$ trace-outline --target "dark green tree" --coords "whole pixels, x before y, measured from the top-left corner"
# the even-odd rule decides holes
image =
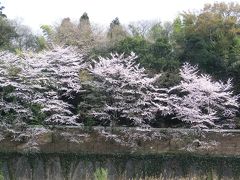
[[[9,23],[8,19],[4,17],[0,17],[0,48],[3,49],[11,49],[12,44],[12,40],[18,36],[16,32],[14,27]]]
[[[0,17],[6,18],[7,16],[5,14],[4,15],[2,11],[5,7],[1,5],[1,1],[0,3]]]
[[[15,31],[14,27],[12,26],[7,18],[7,17],[2,11],[5,7],[1,5],[1,1],[0,4],[0,49],[9,49],[11,48],[11,44],[12,38],[13,40],[16,36],[17,38],[17,33]]]
[[[226,79],[231,76],[236,78],[234,78],[235,85],[239,84],[238,77],[240,69],[238,69],[238,65],[240,60],[239,52],[240,24],[240,5],[236,3],[216,3],[212,4],[208,4],[198,13],[186,12],[181,14],[181,18],[174,20],[172,37],[174,44],[174,50],[178,55],[179,59],[183,62],[185,61],[189,61],[193,64],[198,64],[202,70],[215,76],[215,78]],[[237,91],[240,92],[240,89]]]

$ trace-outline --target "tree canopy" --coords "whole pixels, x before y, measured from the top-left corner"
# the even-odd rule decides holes
[[[239,105],[240,80],[240,5],[236,3],[217,3],[207,4],[199,11],[189,11],[180,13],[173,22],[145,21],[132,22],[128,25],[122,24],[118,18],[113,19],[109,26],[104,28],[93,23],[94,22],[85,11],[76,22],[67,17],[62,20],[59,25],[41,25],[42,35],[35,35],[30,28],[17,21],[11,20],[2,12],[4,8],[0,3],[0,49],[2,50],[0,58],[1,83],[0,88],[1,106],[0,115],[6,124],[17,121],[29,124],[69,124],[100,125],[149,126],[160,127],[161,121],[174,122],[178,120],[189,126],[208,127],[224,127],[224,123],[230,128],[230,120],[240,121]]]

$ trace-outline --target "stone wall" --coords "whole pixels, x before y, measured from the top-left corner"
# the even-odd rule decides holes
[[[175,180],[204,179],[229,179],[240,179],[240,158],[236,158],[201,156],[197,156],[186,154],[169,154],[137,156],[135,155],[88,155],[66,154],[13,154],[9,153],[7,154],[0,154],[0,179],[9,180],[89,180],[93,179],[98,180],[112,180],[145,179],[154,180],[152,179]]]
[[[240,148],[239,144],[240,136],[240,131],[236,130],[217,130],[201,131],[186,129],[154,129],[116,128],[113,129],[96,127],[92,128],[64,127],[55,127],[50,130],[39,133],[29,133],[25,135],[19,134],[14,137],[12,133],[3,137],[0,143],[0,180],[4,179],[9,180],[48,180],[111,179],[170,179],[240,179]]]
[[[191,129],[145,129],[145,130],[133,128],[113,128],[115,129],[97,127],[89,129],[76,127],[59,127],[42,133],[33,133],[27,136],[19,135],[23,137],[13,139],[12,135],[7,136],[2,140],[0,142],[0,152],[30,152],[53,153],[72,153],[95,154],[157,154],[173,152],[176,153],[186,153],[220,155],[224,155],[235,156],[240,155],[240,130],[217,130],[199,131]]]

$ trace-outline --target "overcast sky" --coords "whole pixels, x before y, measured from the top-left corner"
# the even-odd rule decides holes
[[[153,20],[170,21],[176,17],[180,12],[190,10],[198,10],[202,8],[205,3],[212,3],[217,0],[1,0],[2,4],[6,8],[2,11],[11,19],[22,18],[23,22],[22,23],[30,26],[36,31],[43,24],[54,24],[58,22],[65,17],[69,17],[73,20],[78,20],[83,13],[87,12],[90,18],[90,21],[96,23],[104,25],[108,25],[115,17],[119,17],[121,23],[126,24],[130,22],[142,20]],[[233,0],[222,0],[225,2],[230,2]],[[240,0],[235,0],[234,2],[240,2]]]

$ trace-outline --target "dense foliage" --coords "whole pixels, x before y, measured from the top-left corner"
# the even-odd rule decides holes
[[[230,119],[234,117],[238,107],[237,96],[232,95],[230,79],[227,83],[217,82],[213,81],[210,76],[204,74],[198,75],[197,68],[186,63],[180,71],[181,80],[180,84],[169,89],[163,88],[156,83],[157,79],[161,79],[161,75],[155,75],[151,77],[146,73],[145,69],[140,67],[134,60],[138,57],[134,54],[124,58],[124,54],[120,55],[114,55],[110,58],[105,58],[101,57],[95,61],[88,61],[76,48],[70,47],[56,47],[52,50],[36,54],[23,54],[20,56],[4,51],[0,55],[1,59],[0,70],[1,74],[0,79],[0,90],[1,94],[0,109],[1,123],[8,124],[24,123],[30,124],[60,125],[65,124],[78,125],[89,119],[94,119],[96,124],[109,125],[115,126],[122,125],[142,127],[145,126],[150,126],[157,116],[163,117],[171,114],[173,118],[177,118],[186,122],[193,126],[197,125],[203,127],[214,127],[227,118],[227,125]],[[102,97],[96,103],[96,96]],[[216,124],[216,120],[221,121]]]
[[[87,13],[81,16],[78,23],[73,23],[70,18],[64,18],[58,26],[42,25],[43,35],[34,35],[30,28],[16,21],[11,20],[2,12],[4,8],[0,3],[0,49],[3,50],[0,55],[0,114],[2,123],[13,124],[17,122],[31,124],[49,124],[53,125],[66,124],[102,125],[148,126],[159,127],[172,126],[178,120],[190,125],[200,127],[232,127],[230,119],[239,120],[239,100],[237,95],[240,91],[240,5],[236,3],[215,3],[213,4],[206,4],[200,12],[183,12],[172,22],[165,23],[149,21],[140,21],[124,26],[117,17],[111,22],[107,31],[91,23]]]

